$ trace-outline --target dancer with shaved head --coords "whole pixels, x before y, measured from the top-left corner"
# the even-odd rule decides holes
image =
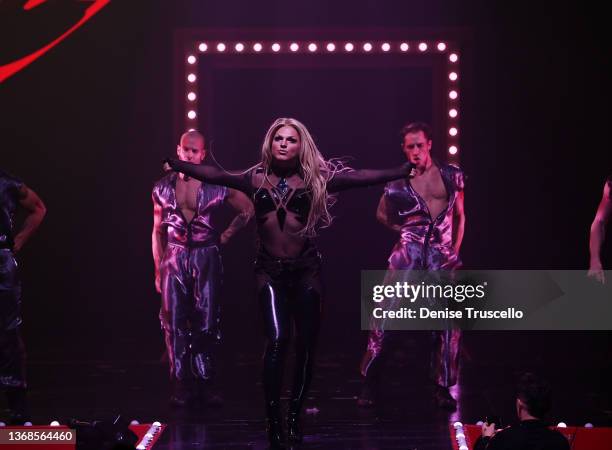
[[[170,374],[175,388],[170,402],[177,406],[193,405],[200,403],[207,405],[218,405],[222,399],[213,391],[214,364],[214,351],[220,339],[220,314],[219,293],[222,269],[219,248],[220,244],[225,244],[235,232],[247,224],[253,214],[252,204],[243,193],[226,187],[208,184],[181,174],[170,173],[156,183],[153,190],[154,218],[152,246],[155,269],[155,286],[162,298],[160,316],[170,363]],[[204,135],[196,131],[188,131],[182,135],[177,150],[178,159],[200,165],[206,156]],[[238,214],[222,234],[215,227],[214,215],[227,202]]]

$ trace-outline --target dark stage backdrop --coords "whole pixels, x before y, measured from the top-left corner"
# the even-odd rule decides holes
[[[462,52],[462,164],[469,177],[466,194],[467,230],[462,254],[468,268],[586,268],[588,231],[606,175],[612,171],[612,156],[609,147],[609,62],[603,15],[569,2],[510,4],[483,1],[243,2],[191,1],[180,2],[114,1],[70,39],[0,86],[0,167],[23,177],[45,200],[49,213],[41,230],[19,257],[24,283],[25,332],[31,359],[76,360],[114,358],[159,358],[163,348],[157,317],[159,300],[154,291],[150,245],[152,183],[161,176],[160,160],[172,154],[178,137],[172,134],[173,32],[180,27],[380,28],[395,27],[435,29],[461,27],[468,37]],[[425,92],[415,88],[428,83],[425,73],[375,70],[346,73],[340,69],[323,75],[316,70],[291,74],[266,71],[239,80],[236,73],[226,73],[215,82],[215,123],[207,132],[222,163],[233,169],[255,162],[266,127],[277,115],[296,115],[309,126],[327,156],[355,155],[355,166],[384,166],[398,162],[396,135],[404,119],[430,118]],[[349,351],[358,356],[364,345],[357,321],[359,269],[382,267],[394,237],[376,223],[373,215],[380,189],[372,188],[341,194],[334,227],[323,232],[319,241],[326,258],[327,299],[322,351]],[[226,344],[231,352],[257,353],[262,346],[251,287],[252,228],[226,248],[226,273],[234,290],[225,298]],[[16,55],[36,47],[34,40],[54,34],[46,26],[62,24],[60,3],[49,1],[16,20],[10,3],[0,1],[2,48],[0,63],[6,63]],[[550,333],[538,341],[543,353],[557,337]],[[520,348],[530,337],[511,336],[513,346]],[[288,79],[300,79],[298,90]],[[43,28],[44,33],[23,33]]]

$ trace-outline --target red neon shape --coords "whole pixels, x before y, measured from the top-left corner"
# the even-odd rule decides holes
[[[57,38],[38,50],[20,59],[0,67],[0,83],[24,68],[30,64],[57,45],[69,36],[93,17],[97,13],[111,1],[109,0],[95,0],[93,4],[87,8],[82,18],[77,21],[73,26]],[[47,0],[29,0],[23,8],[28,10],[37,6],[45,2]]]

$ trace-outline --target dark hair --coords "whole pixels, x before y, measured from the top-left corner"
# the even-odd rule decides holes
[[[541,379],[532,373],[524,373],[520,379],[517,388],[517,396],[526,406],[529,414],[537,418],[542,418],[547,414],[551,407],[552,399],[551,389],[547,382]]]
[[[403,144],[405,136],[410,133],[414,133],[423,132],[427,140],[432,140],[432,135],[430,126],[424,122],[414,122],[406,124],[401,130],[400,135]]]

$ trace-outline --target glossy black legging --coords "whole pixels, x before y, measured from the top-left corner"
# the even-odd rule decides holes
[[[282,386],[284,366],[293,324],[295,331],[295,343],[296,363],[289,411],[298,415],[311,383],[315,349],[320,324],[321,306],[320,285],[317,275],[304,277],[299,272],[270,278],[259,286],[259,300],[263,318],[264,328],[267,344],[264,358],[263,385],[267,408],[278,408]]]

